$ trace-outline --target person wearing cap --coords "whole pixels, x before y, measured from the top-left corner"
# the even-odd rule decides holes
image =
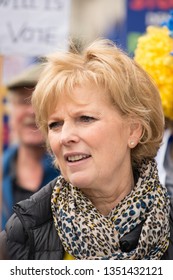
[[[54,168],[50,155],[46,152],[45,142],[42,134],[36,126],[35,119],[35,115],[31,103],[31,97],[41,71],[41,67],[40,64],[35,64],[30,66],[19,75],[10,81],[7,86],[10,108],[10,131],[13,138],[12,144],[6,149],[3,156],[2,206],[2,222],[1,229],[4,229],[6,222],[13,212],[13,205],[18,202],[29,197],[39,189],[60,174],[59,171]]]
[[[159,175],[161,183],[166,186],[170,195],[173,200],[173,12],[171,11],[171,15],[167,22],[164,23],[160,26],[148,26],[145,33],[138,38],[137,46],[135,50],[134,57],[135,61],[147,71],[151,76],[154,80],[159,90],[165,117],[165,131],[162,145],[157,154],[156,158],[158,166]]]

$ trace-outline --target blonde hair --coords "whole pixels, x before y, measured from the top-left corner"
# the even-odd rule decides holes
[[[88,83],[93,83],[97,86],[101,87],[105,89],[105,93],[110,99],[115,108],[125,117],[133,117],[140,121],[143,129],[143,133],[139,143],[132,151],[132,161],[139,162],[144,158],[154,158],[162,140],[164,125],[164,119],[160,97],[156,86],[146,72],[131,58],[113,43],[110,40],[98,39],[88,46],[82,53],[64,52],[57,52],[48,56],[42,73],[33,94],[32,101],[38,124],[47,137],[48,130],[48,126],[47,122],[49,114],[55,109],[59,96],[66,92],[73,96],[73,88],[77,85],[84,85]]]

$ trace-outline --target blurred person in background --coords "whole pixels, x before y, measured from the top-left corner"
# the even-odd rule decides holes
[[[148,260],[173,259],[173,231],[169,197],[166,187],[160,184],[155,157],[162,141],[164,129],[164,116],[159,92],[147,73],[132,59],[112,42],[107,40],[96,40],[81,53],[73,52],[60,52],[52,54],[48,57],[32,97],[32,102],[38,125],[46,137],[48,146],[54,159],[54,164],[61,170],[61,175],[48,184],[29,199],[17,203],[14,208],[15,212],[7,222],[5,230],[0,233],[0,245],[3,251],[12,259],[53,259],[57,260],[70,259],[83,260]]]
[[[6,222],[13,212],[13,205],[20,201],[29,197],[58,175],[59,173],[53,166],[51,158],[46,151],[44,138],[42,134],[35,125],[35,115],[31,103],[31,99],[33,91],[38,79],[41,69],[40,64],[36,64],[29,67],[20,74],[15,77],[7,84],[9,105],[10,109],[10,124],[11,144],[5,151],[3,155],[3,171],[2,178],[3,176],[2,189],[2,228],[4,228]]]
[[[170,13],[170,18],[160,26],[148,26],[146,31],[143,35],[138,38],[137,49],[136,47],[134,59],[143,67],[154,80],[159,90],[160,94],[165,117],[165,131],[163,139],[163,143],[160,148],[157,155],[156,159],[158,164],[158,168],[160,180],[167,188],[171,197],[173,198],[173,10]]]

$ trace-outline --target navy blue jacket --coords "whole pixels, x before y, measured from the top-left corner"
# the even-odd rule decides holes
[[[3,170],[2,175],[3,179],[2,184],[2,227],[3,230],[8,219],[9,219],[13,212],[12,208],[14,204],[13,189],[13,184],[12,186],[13,179],[15,175],[14,173],[13,166],[15,163],[16,155],[17,157],[18,146],[11,146],[4,152],[3,157]],[[53,166],[51,157],[47,154],[45,154],[42,159],[43,173],[44,175],[40,187],[39,185],[39,189],[46,185],[49,182],[59,175],[59,171],[56,170]]]

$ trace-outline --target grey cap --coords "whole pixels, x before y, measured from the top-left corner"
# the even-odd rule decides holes
[[[43,65],[38,63],[30,66],[21,73],[18,75],[17,75],[12,79],[8,82],[7,81],[6,86],[8,90],[12,90],[17,88],[26,87],[34,87],[37,83],[41,72],[43,68]]]

